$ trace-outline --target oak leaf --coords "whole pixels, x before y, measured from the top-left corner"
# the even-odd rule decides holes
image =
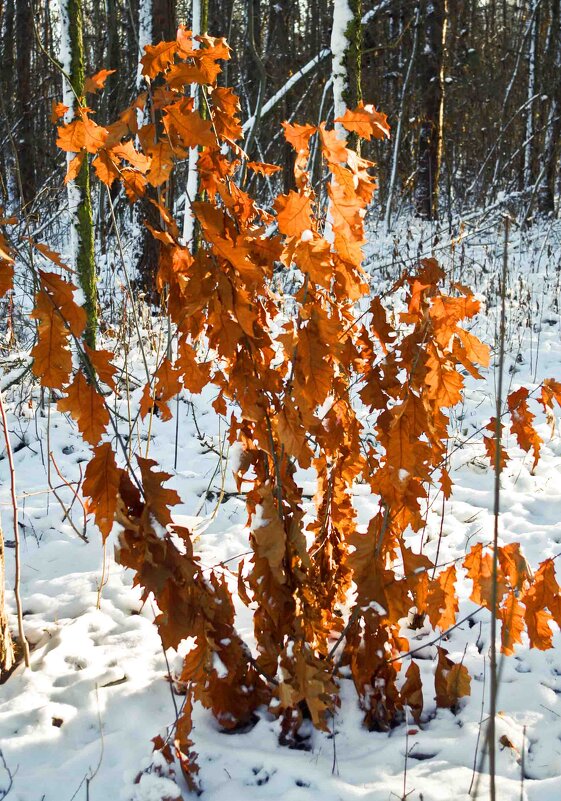
[[[39,270],[39,274],[43,288],[49,295],[60,316],[70,331],[75,337],[79,337],[85,329],[86,323],[86,313],[83,307],[76,303],[74,296],[75,286],[71,283],[55,273]]]
[[[129,140],[124,143],[116,145],[111,148],[111,152],[120,158],[128,161],[130,165],[144,174],[148,171],[151,165],[151,159],[136,150],[132,141]]]
[[[197,362],[195,348],[184,339],[179,342],[179,353],[176,362],[176,366],[180,372],[183,383],[186,389],[195,394],[199,394],[210,381],[210,365],[208,362],[204,363]]]
[[[198,111],[189,109],[189,100],[184,99],[164,108],[163,124],[169,136],[174,134],[180,137],[184,147],[213,146],[215,142],[211,121],[203,120]]]
[[[387,122],[387,115],[379,112],[370,104],[365,106],[361,101],[354,110],[347,109],[344,115],[335,119],[335,122],[343,125],[346,130],[357,133],[361,137],[368,141],[373,137],[377,139],[389,138],[390,134],[390,128]]]
[[[68,380],[72,367],[72,357],[68,345],[68,332],[60,315],[52,300],[46,292],[42,290],[35,295],[35,304],[31,316],[38,321],[37,341],[31,351],[33,361],[32,370],[35,376],[40,379],[42,386],[61,389]]]
[[[464,347],[468,359],[473,363],[477,363],[484,367],[488,367],[490,363],[490,350],[489,346],[481,342],[476,336],[461,328],[457,328],[457,333]]]
[[[111,351],[100,349],[94,350],[84,343],[85,351],[89,359],[101,381],[102,381],[114,391],[116,390],[116,386],[114,377],[117,369],[111,361],[114,355]]]
[[[306,194],[291,191],[286,195],[279,195],[275,201],[274,206],[277,213],[277,221],[279,229],[284,235],[289,237],[302,235],[304,231],[310,230],[313,211],[310,196]]]
[[[176,41],[163,41],[153,46],[149,45],[144,46],[145,54],[140,60],[142,67],[142,74],[152,78],[156,77],[159,73],[165,70],[174,62],[175,56],[179,48],[179,43]]]
[[[145,385],[140,405],[140,410],[143,420],[155,405],[159,409],[163,421],[170,420],[172,415],[167,403],[181,390],[180,376],[181,374],[171,363],[169,359],[165,356],[153,377],[153,381]]]
[[[0,298],[13,288],[14,267],[13,269],[14,260],[11,255],[9,246],[6,239],[0,230]]]
[[[534,459],[532,469],[536,467],[539,457],[542,440],[535,429],[533,423],[535,416],[530,412],[527,402],[529,395],[528,388],[523,387],[509,394],[507,398],[507,404],[511,418],[511,428],[516,437],[518,443],[521,448],[527,452],[532,450]]]
[[[169,508],[180,503],[180,499],[178,494],[175,490],[163,487],[163,483],[171,478],[171,474],[161,471],[153,471],[153,468],[157,466],[157,462],[151,459],[137,456],[137,461],[141,471],[143,491],[148,510],[163,527],[165,527],[173,523]]]
[[[121,471],[116,465],[114,453],[109,443],[104,443],[94,448],[94,455],[86,467],[83,488],[84,494],[89,497],[88,506],[88,511],[93,512],[96,523],[105,541],[112,529],[116,512]]]
[[[435,675],[436,702],[438,707],[451,709],[454,713],[457,712],[459,700],[463,697],[471,695],[471,680],[467,668],[461,664],[456,664],[448,657],[448,653],[446,649],[438,647],[438,660]]]
[[[401,697],[410,709],[414,720],[418,723],[420,720],[423,708],[423,698],[422,685],[419,667],[412,660],[406,673],[406,680],[400,691]]]
[[[51,107],[51,116],[50,118],[52,123],[56,124],[60,118],[64,116],[69,109],[69,107],[60,102],[53,100]]]
[[[541,387],[540,400],[545,410],[553,408],[553,400],[555,400],[560,407],[561,405],[561,382],[557,381],[554,379],[549,378],[544,380]]]
[[[59,253],[51,249],[45,244],[36,242],[30,237],[28,240],[31,246],[35,248],[39,253],[65,271],[70,271],[70,269],[62,260]]]
[[[492,436],[483,436],[482,440],[484,445],[492,467],[495,468],[496,464],[497,455],[496,422],[496,418],[492,417],[489,423],[483,428],[491,432]],[[505,469],[509,458],[502,441],[502,437],[501,436],[500,451],[500,464],[499,466],[501,470]],[[504,430],[504,424],[501,423],[501,434]]]
[[[327,289],[330,288],[333,275],[333,267],[331,259],[331,249],[329,243],[324,239],[310,240],[306,239],[299,242],[293,256],[295,262],[301,271],[308,274],[312,281]]]
[[[522,634],[525,627],[524,608],[519,602],[514,592],[511,591],[507,596],[502,607],[498,610],[498,616],[502,622],[501,633],[501,651],[506,655],[512,655],[514,652],[514,645],[522,642]]]
[[[97,157],[93,160],[92,164],[97,176],[106,186],[111,187],[114,181],[118,178],[120,174],[110,155],[106,150],[102,149],[98,153]]]
[[[252,171],[264,176],[268,176],[274,174],[278,172],[282,169],[280,166],[261,162],[248,161],[247,164],[248,169],[251,169]]]
[[[286,549],[286,534],[279,516],[271,493],[268,489],[262,496],[258,519],[253,520],[252,533],[254,541],[255,552],[257,556],[266,560],[274,577],[279,584],[284,584],[286,580],[284,565]]]
[[[437,353],[436,347],[433,344],[428,350],[426,382],[429,397],[442,407],[452,407],[461,401],[464,382],[463,378],[458,372],[447,365],[445,360]]]
[[[67,125],[59,126],[58,131],[57,145],[60,149],[70,152],[78,152],[84,148],[90,153],[94,154],[105,145],[109,133],[104,127],[97,125],[94,121],[90,119],[86,112],[82,110],[80,119],[75,120]]]
[[[309,139],[317,130],[316,126],[308,125],[292,124],[287,122],[283,122],[284,133],[286,141],[298,152],[307,151],[309,147]]]
[[[60,411],[69,412],[76,421],[79,430],[85,440],[92,445],[97,445],[105,431],[109,420],[109,413],[105,405],[103,398],[98,392],[93,384],[88,382],[82,371],[78,371],[70,385],[66,389],[67,396],[60,399],[57,404]]]
[[[345,141],[338,136],[336,130],[327,130],[323,122],[319,127],[319,131],[322,153],[331,168],[335,165],[341,165],[347,163],[349,152],[346,147]]]
[[[492,556],[488,553],[483,553],[483,546],[481,542],[471,548],[470,552],[463,561],[463,565],[466,569],[468,576],[473,582],[473,590],[469,598],[475,603],[492,609],[493,583],[493,563]],[[508,586],[499,564],[497,568],[497,607],[501,602],[503,597],[508,591]]]
[[[442,571],[436,579],[430,582],[427,600],[427,609],[430,621],[433,628],[439,628],[444,631],[450,628],[454,625],[459,606],[455,591],[456,573],[455,565],[452,565],[444,571]]]
[[[85,155],[85,151],[81,151],[74,156],[68,165],[67,172],[65,176],[64,183],[67,184],[71,181],[75,180],[79,173],[80,172]]]
[[[108,77],[116,72],[116,70],[110,70],[102,69],[93,75],[86,78],[84,86],[84,91],[88,93],[95,93],[101,90],[105,87],[105,83]]]
[[[41,286],[35,297],[35,304],[31,316],[38,321],[37,341],[31,352],[33,359],[33,372],[40,379],[43,386],[61,389],[68,380],[72,365],[71,353],[68,346],[69,332],[78,338],[82,333],[86,324],[86,312],[75,302],[73,294],[76,287],[56,274],[38,270]]]

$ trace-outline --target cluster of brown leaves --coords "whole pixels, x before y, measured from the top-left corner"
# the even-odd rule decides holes
[[[528,453],[532,451],[533,457],[532,470],[534,470],[539,460],[541,445],[543,441],[537,431],[534,424],[535,416],[530,410],[528,404],[530,393],[526,387],[521,387],[510,393],[507,398],[507,407],[510,419],[510,429],[519,447]],[[553,432],[554,426],[553,410],[555,402],[561,407],[561,383],[553,379],[545,379],[540,386],[540,395],[536,398],[541,404],[544,411],[550,420]],[[483,437],[486,452],[494,466],[496,461],[497,439],[496,434],[497,420],[493,416],[486,428],[493,435]],[[506,465],[508,458],[505,448],[501,444],[501,469]],[[501,433],[505,427],[501,422]]]
[[[160,612],[156,621],[166,649],[194,637],[180,680],[189,696],[177,725],[173,751],[165,744],[167,759],[176,756],[191,787],[195,788],[197,767],[191,739],[191,699],[204,703],[226,730],[250,724],[256,708],[265,702],[282,721],[283,742],[295,742],[304,715],[325,730],[338,703],[337,679],[341,665],[351,671],[369,727],[384,730],[401,720],[405,704],[418,721],[424,707],[419,667],[412,660],[400,685],[401,655],[409,650],[401,625],[409,615],[444,632],[456,623],[456,566],[440,567],[408,546],[407,532],[423,530],[427,492],[437,476],[445,498],[453,487],[447,470],[448,410],[461,401],[465,370],[475,377],[489,364],[489,349],[462,325],[478,312],[479,303],[464,286],[447,296],[441,292],[442,270],[434,259],[426,259],[392,288],[406,304],[398,319],[389,315],[380,297],[372,298],[367,314],[357,317],[356,302],[369,294],[368,278],[361,267],[365,212],[375,190],[371,162],[359,157],[328,127],[284,123],[286,139],[294,149],[296,189],[275,199],[275,216],[260,209],[234,178],[243,159],[238,100],[230,90],[216,85],[221,59],[230,57],[226,42],[203,35],[194,49],[191,34],[180,28],[177,40],[146,48],[142,70],[149,81],[157,78],[149,100],[162,116],[161,130],[150,123],[139,127],[136,111],[148,102],[146,92],[111,125],[99,126],[84,105],[73,122],[59,125],[58,146],[77,155],[69,167],[70,180],[84,158],[91,158],[99,179],[109,186],[118,179],[132,203],[146,192],[147,185],[161,186],[191,147],[199,147],[200,198],[192,207],[201,232],[199,247],[191,251],[180,241],[178,226],[163,203],[159,205],[161,226],[151,232],[162,243],[157,275],[178,340],[178,357],[163,359],[144,389],[140,411],[143,416],[156,406],[165,420],[172,416],[168,403],[183,387],[196,394],[211,381],[217,388],[215,411],[230,416],[230,440],[244,446],[236,480],[246,494],[252,556],[236,575],[238,596],[252,610],[257,650],[254,657],[235,629],[233,600],[223,570],[203,576],[188,530],[174,525],[170,509],[180,500],[154,462],[138,457],[136,467],[120,468],[106,434],[110,418],[103,392],[115,390],[113,354],[80,347],[81,367],[72,378],[71,342],[79,342],[86,323],[83,311],[73,298],[74,285],[53,273],[40,271],[34,313],[39,325],[33,368],[43,386],[65,390],[59,408],[72,414],[85,439],[95,448],[82,486],[104,539],[116,520],[122,525],[117,558],[133,570],[146,598],[152,592]],[[561,624],[561,601],[551,559],[543,563],[533,578],[517,546],[504,546],[499,552],[497,613],[502,622],[503,651],[509,654],[526,629],[532,646],[551,647],[550,619]],[[469,690],[468,671],[439,648],[435,680],[436,704],[455,710]],[[491,556],[478,544],[464,561],[476,604],[491,607]],[[518,444],[538,457],[540,444],[527,405],[528,391],[520,389],[507,400]],[[335,121],[367,140],[390,135],[385,116],[370,106],[361,106]],[[380,505],[365,531],[359,529],[352,496],[357,480],[367,483]],[[317,475],[315,513],[306,517],[297,468],[313,468]],[[309,176],[310,145],[314,138],[328,177],[324,196],[316,194]],[[289,299],[273,288],[273,271],[280,267],[292,273],[297,289]],[[374,423],[376,443],[367,439],[350,392],[357,390]],[[10,287],[11,256],[0,239],[0,293]],[[550,380],[541,387],[544,409],[561,397],[561,385]],[[201,85],[206,115],[194,108],[187,88],[192,82]],[[100,90],[108,73],[101,71],[87,86]],[[272,165],[248,164],[258,174],[270,174]],[[201,343],[213,361],[200,362]]]

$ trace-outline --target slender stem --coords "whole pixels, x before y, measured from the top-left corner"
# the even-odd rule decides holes
[[[15,554],[15,569],[14,592],[17,613],[18,629],[25,664],[26,668],[30,666],[29,647],[24,633],[22,605],[20,593],[21,567],[19,542],[18,511],[15,472],[15,468],[13,458],[13,453],[9,437],[8,424],[2,393],[0,391],[0,413],[4,430],[6,449],[9,464],[13,518],[13,523]]]
[[[490,705],[488,745],[489,751],[490,801],[496,801],[496,788],[495,779],[496,769],[495,728],[498,685],[496,640],[497,632],[497,610],[498,590],[497,586],[498,562],[498,545],[500,502],[501,452],[501,415],[502,405],[506,316],[506,285],[508,262],[509,217],[505,216],[503,259],[500,291],[501,301],[499,335],[498,370],[496,401],[495,447],[494,511],[493,567],[492,578],[491,611],[490,676]]]

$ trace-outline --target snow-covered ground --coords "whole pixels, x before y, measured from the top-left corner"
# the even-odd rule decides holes
[[[29,671],[20,665],[0,690],[0,796],[19,801],[130,801],[159,801],[177,798],[180,790],[153,765],[150,739],[172,724],[182,697],[174,695],[168,676],[181,661],[175,652],[163,653],[150,602],[142,607],[131,576],[113,561],[114,533],[108,542],[105,570],[98,531],[89,525],[87,543],[80,539],[50,488],[46,468],[49,450],[67,482],[78,482],[89,454],[73,424],[53,406],[49,416],[35,396],[29,404],[27,379],[7,392],[18,485],[25,631],[33,646]],[[415,655],[423,675],[425,706],[420,726],[410,722],[385,734],[364,731],[351,680],[341,681],[342,704],[331,735],[312,731],[307,752],[278,747],[279,724],[264,711],[252,731],[230,735],[219,732],[210,713],[196,706],[193,736],[199,759],[205,801],[255,801],[281,797],[290,801],[374,801],[405,797],[419,801],[467,799],[484,738],[489,686],[489,617],[468,600],[469,582],[459,582],[460,618],[475,613],[451,633],[445,644],[455,662],[462,658],[472,675],[471,696],[463,700],[458,715],[436,708],[432,691],[437,647],[433,643]],[[174,476],[170,483],[184,501],[174,515],[199,534],[196,547],[205,567],[221,564],[234,575],[248,548],[245,507],[225,466],[224,424],[211,409],[211,388],[196,397],[182,396],[177,406],[178,424],[153,420],[149,454]],[[556,649],[541,653],[520,645],[502,667],[497,734],[504,737],[497,756],[498,798],[559,801],[561,789],[561,634],[554,634]],[[536,387],[544,377],[561,378],[561,317],[559,313],[561,269],[561,225],[557,223],[511,234],[509,268],[507,389]],[[495,377],[492,367],[482,382],[468,381],[465,403],[452,417],[451,473],[456,487],[444,510],[439,563],[456,559],[477,541],[488,543],[492,537],[493,474],[483,449],[480,429],[493,414]],[[531,565],[561,552],[561,436],[539,412],[538,429],[545,443],[534,475],[530,459],[510,439],[506,444],[511,457],[502,479],[501,536],[504,542],[519,541]],[[449,279],[473,286],[485,303],[473,331],[493,346],[495,341],[497,284],[503,244],[498,225],[490,220],[452,244],[444,232],[434,249],[447,268]],[[373,230],[367,260],[374,288],[385,285],[418,255],[430,255],[432,230],[412,224],[399,230],[398,246]],[[8,587],[13,583],[13,542],[7,459],[0,459],[0,507],[7,548]],[[81,532],[84,512],[51,463],[50,480]],[[431,496],[427,530],[423,534],[426,554],[433,555],[441,524],[442,500]],[[371,517],[375,502],[359,484],[355,500],[362,525]],[[412,648],[435,640],[428,629],[406,632]],[[237,626],[251,644],[251,620],[242,606]],[[478,797],[488,797],[487,782],[481,778]]]

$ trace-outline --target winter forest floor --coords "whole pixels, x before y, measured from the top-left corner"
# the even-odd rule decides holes
[[[0,690],[0,797],[16,801],[158,801],[177,798],[178,788],[151,768],[151,739],[173,722],[182,697],[174,694],[168,677],[181,662],[176,652],[163,653],[150,602],[141,607],[139,590],[132,587],[132,575],[113,561],[114,530],[104,557],[96,528],[88,526],[88,543],[79,538],[49,486],[49,479],[81,532],[84,515],[79,501],[56,474],[55,462],[67,482],[78,482],[89,451],[70,419],[55,409],[42,407],[28,375],[6,391],[18,486],[25,630],[32,646],[30,671],[20,664]],[[426,629],[404,631],[413,649],[428,644],[416,654],[423,675],[425,706],[420,726],[409,721],[386,734],[365,731],[351,680],[341,680],[342,706],[332,723],[332,735],[310,730],[306,750],[291,750],[278,746],[279,724],[263,711],[252,731],[228,735],[219,731],[209,711],[195,707],[193,737],[199,757],[204,800],[259,801],[275,797],[293,801],[383,801],[394,798],[428,801],[468,799],[480,757],[488,705],[489,615],[468,599],[469,585],[459,582],[461,624],[447,638],[446,646],[455,662],[463,661],[472,676],[471,697],[463,699],[458,714],[436,708],[431,691],[436,655],[433,633]],[[177,423],[153,419],[149,454],[174,477],[170,483],[183,500],[173,517],[197,533],[196,548],[205,566],[223,565],[235,588],[237,567],[248,551],[245,504],[237,492],[227,463],[236,455],[225,443],[225,423],[211,408],[212,388],[195,397],[183,394],[176,403]],[[561,796],[561,634],[554,634],[555,649],[543,652],[518,645],[514,656],[504,658],[498,703],[497,736],[503,739],[497,758],[499,800],[557,801]],[[545,377],[561,378],[561,225],[559,221],[512,232],[509,254],[506,391],[525,385],[532,391]],[[459,558],[477,541],[489,543],[493,529],[493,471],[484,452],[481,429],[494,413],[496,375],[492,364],[483,381],[466,380],[465,404],[451,419],[450,461],[454,490],[449,502],[429,497],[428,527],[410,543],[434,558],[441,528],[440,565]],[[531,566],[561,553],[561,436],[559,415],[553,424],[540,415],[537,428],[544,441],[540,462],[532,474],[532,459],[509,440],[506,445],[511,458],[502,475],[500,533],[503,543],[519,541]],[[447,279],[472,286],[484,304],[473,331],[492,347],[496,341],[497,283],[504,245],[498,220],[465,229],[465,239],[453,241],[442,231],[435,253],[446,267]],[[372,227],[366,262],[374,287],[384,286],[419,255],[430,255],[434,232],[413,222],[399,227],[395,243]],[[7,550],[7,585],[13,587],[13,547],[7,458],[0,454],[0,505]],[[358,483],[354,498],[361,525],[374,513],[375,499]],[[239,603],[237,627],[248,643],[252,638],[249,611]],[[150,340],[157,341],[157,323],[146,318],[143,331],[150,359]],[[105,293],[109,298],[120,277],[108,267]],[[138,387],[143,379],[139,352],[129,355],[139,375]],[[477,790],[480,798],[489,797],[484,775]],[[139,403],[141,388],[132,391],[133,403]],[[8,591],[9,611],[14,612],[13,595]],[[315,494],[310,470],[308,495]],[[48,477],[47,453],[54,454]],[[11,375],[8,364],[2,387]]]

